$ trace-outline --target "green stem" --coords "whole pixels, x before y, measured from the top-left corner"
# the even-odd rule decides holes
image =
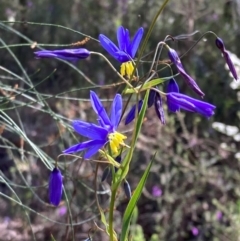
[[[115,241],[114,238],[114,228],[113,230],[114,214],[113,216],[114,212],[114,206],[116,194],[116,190],[118,189],[113,189],[115,190],[112,189],[110,204],[109,217],[109,227],[110,241]]]

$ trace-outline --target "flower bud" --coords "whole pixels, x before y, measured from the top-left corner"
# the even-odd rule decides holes
[[[61,173],[59,169],[55,167],[51,173],[50,175],[49,182],[49,197],[50,203],[56,206],[58,206],[61,200],[62,194],[62,188],[63,182]]]
[[[116,161],[120,164],[122,160],[121,155],[122,154],[118,155],[115,159],[115,161]],[[117,166],[116,168],[115,166],[115,172],[119,171],[118,170]]]
[[[220,50],[221,51],[228,66],[230,71],[232,74],[235,80],[238,80],[238,76],[234,65],[230,57],[228,52],[225,48],[225,46],[223,40],[221,38],[217,37],[215,41],[216,45]]]
[[[148,108],[150,108],[154,103],[156,92],[155,90],[151,89],[149,93],[148,102]]]
[[[125,180],[124,183],[124,190],[125,194],[129,200],[131,197],[131,188],[127,180]]]
[[[80,48],[76,49],[71,49],[53,50],[43,50],[34,52],[37,58],[57,58],[65,60],[74,61],[87,58],[90,54],[90,53],[87,49],[83,48]]]
[[[125,126],[126,125],[130,123],[134,120],[136,111],[136,105],[134,105],[131,109],[127,115],[125,122]],[[143,100],[139,100],[137,108],[138,108],[138,113],[139,113],[141,109],[143,104]]]
[[[108,165],[104,170],[102,175],[101,182],[104,182],[106,180],[109,175],[110,171],[110,167]]]
[[[162,102],[161,96],[157,91],[156,93],[155,100],[154,104],[156,113],[162,124],[165,124],[166,123],[165,120],[163,107]]]
[[[193,78],[189,75],[186,72],[177,53],[174,49],[170,48],[169,49],[168,54],[171,61],[176,67],[178,71],[182,76],[185,80],[191,89],[196,93],[202,97],[205,95],[201,90]]]
[[[215,41],[216,46],[222,51],[225,49],[224,43],[222,39],[218,37],[217,37]]]

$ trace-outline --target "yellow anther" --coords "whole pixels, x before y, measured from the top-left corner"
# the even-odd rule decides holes
[[[123,77],[125,75],[126,63],[123,63],[120,67],[120,72]]]
[[[129,62],[122,63],[122,65],[120,67],[120,72],[122,76],[123,76],[127,75],[128,77],[129,78],[130,78],[134,70],[134,66],[132,61],[127,61]]]
[[[117,155],[119,153],[120,149],[121,146],[125,146],[124,139],[128,138],[124,135],[118,132],[114,132],[114,133],[109,134],[108,139],[109,137],[109,142],[111,150],[113,155]]]

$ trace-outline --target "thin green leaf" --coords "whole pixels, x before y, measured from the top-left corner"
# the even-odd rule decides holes
[[[142,86],[142,84],[134,88],[136,89],[134,90],[132,89],[127,88],[124,93],[126,94],[130,94],[135,93],[135,90],[137,90],[137,91],[141,90],[139,91],[144,91],[148,89],[161,84],[179,75],[180,74],[175,74],[177,75],[167,77],[154,79],[148,82],[143,84]]]
[[[148,176],[152,165],[155,157],[155,154],[154,156],[149,164],[142,177],[139,183],[130,200],[126,209],[123,217],[121,234],[120,241],[126,241],[129,231],[130,223],[132,218],[133,212],[141,195],[143,188],[144,187]]]

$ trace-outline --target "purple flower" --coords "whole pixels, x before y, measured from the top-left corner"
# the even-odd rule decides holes
[[[230,57],[228,52],[225,48],[225,46],[223,40],[221,38],[217,37],[215,41],[216,45],[220,50],[222,53],[229,68],[229,69],[233,76],[235,80],[238,80],[238,78],[236,70]]]
[[[208,118],[212,116],[216,107],[216,106],[213,105],[206,102],[201,101],[182,94],[173,92],[171,92],[167,94],[167,101],[169,109],[171,110],[173,104],[185,110],[198,113]]]
[[[58,212],[59,216],[64,216],[67,212],[67,207],[65,206],[63,206],[59,208]]]
[[[156,113],[162,124],[165,124],[166,123],[165,120],[163,106],[161,95],[157,92],[156,92],[154,104],[155,109]]]
[[[160,186],[154,185],[152,188],[152,195],[155,197],[160,197],[162,194],[162,190],[158,187]]]
[[[199,234],[199,229],[196,227],[192,227],[192,229],[191,230],[193,235],[196,236]]]
[[[117,60],[122,63],[130,61],[134,58],[138,49],[140,43],[143,36],[144,31],[143,28],[139,28],[133,38],[130,42],[130,37],[128,29],[124,29],[124,27],[120,26],[117,31],[118,47],[108,38],[104,35],[100,33],[99,38],[100,43],[105,50],[112,56]]]
[[[216,218],[219,222],[222,218],[223,216],[223,214],[219,209],[216,214]]]
[[[177,53],[174,49],[170,48],[169,49],[168,54],[170,59],[172,63],[174,63],[178,70],[178,71],[183,77],[186,81],[187,83],[192,89],[194,91],[203,98],[204,94],[200,89],[195,81],[192,77],[188,75],[184,69],[180,59]]]
[[[136,105],[134,105],[130,110],[127,115],[126,117],[125,124],[126,125],[130,123],[135,119],[136,109]],[[143,104],[143,100],[139,100],[137,108],[139,109],[137,110],[138,112],[139,113],[141,109]]]
[[[177,83],[174,78],[173,78],[169,80],[167,87],[167,93],[173,92],[178,93],[179,93],[179,88],[177,84]],[[167,98],[167,102],[169,110],[173,112],[176,112],[180,110],[179,106],[174,103],[168,101],[168,100]]]
[[[55,167],[51,173],[50,175],[49,184],[49,197],[50,203],[56,206],[58,206],[61,200],[62,194],[62,183],[63,185],[62,177],[61,173],[59,169]]]
[[[80,48],[76,49],[72,49],[54,50],[43,50],[34,52],[37,58],[57,58],[65,60],[74,61],[87,58],[90,54],[90,53],[87,49],[83,48]]]

